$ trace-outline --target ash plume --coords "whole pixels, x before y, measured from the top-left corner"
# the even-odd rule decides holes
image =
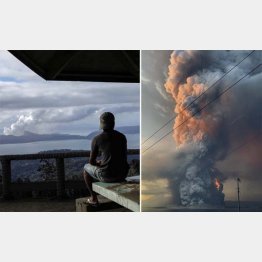
[[[225,159],[231,145],[231,131],[234,130],[234,120],[239,118],[239,108],[243,106],[237,103],[233,98],[237,96],[240,102],[244,99],[242,94],[238,91],[232,94],[222,96],[214,103],[200,111],[203,106],[216,97],[229,83],[233,83],[241,74],[245,73],[261,60],[261,52],[250,57],[231,74],[220,82],[213,88],[207,91],[207,89],[229,69],[242,58],[250,52],[248,51],[174,51],[171,55],[168,76],[165,86],[166,92],[172,96],[174,100],[176,117],[175,119],[173,137],[175,141],[176,151],[174,158],[175,165],[172,178],[169,179],[170,187],[173,193],[173,197],[175,202],[184,206],[205,205],[223,205],[224,201],[223,184],[226,176],[216,168],[216,162]],[[248,131],[252,123],[247,127],[243,127],[243,134]],[[257,71],[249,77],[254,78],[262,71]],[[195,99],[201,95],[200,99]],[[249,115],[247,111],[245,115]],[[253,122],[249,118],[249,122]]]
[[[31,111],[27,113],[21,114],[17,116],[17,120],[8,127],[4,127],[4,132],[3,130],[4,135],[13,135],[18,136],[23,135],[25,131],[37,128],[37,126],[43,123],[49,123],[47,124],[58,123],[63,123],[80,120],[80,119],[84,118],[98,110],[98,107],[91,107],[89,108],[68,108],[63,110],[61,109],[46,109]]]
[[[118,113],[131,112],[135,112],[139,111],[139,106],[127,103],[126,104],[112,105],[102,105],[81,107],[71,107],[52,109],[54,108],[32,110],[22,113],[17,116],[17,120],[8,127],[4,127],[3,135],[13,135],[18,136],[23,135],[25,131],[33,131],[37,130],[39,126],[43,124],[50,125],[60,123],[67,123],[80,120],[96,114],[98,115],[105,111],[112,111],[116,114]]]

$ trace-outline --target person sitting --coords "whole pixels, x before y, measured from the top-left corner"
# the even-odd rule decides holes
[[[125,181],[126,175],[127,177],[129,167],[127,161],[127,141],[125,135],[121,133],[114,129],[115,123],[115,119],[114,115],[110,112],[104,112],[100,117],[100,127],[103,131],[98,135],[93,138],[91,145],[91,150],[90,154],[89,163],[85,164],[83,174],[84,180],[91,197],[87,199],[88,203],[91,205],[96,206],[99,204],[97,194],[93,191],[92,186],[93,181],[99,181],[107,183],[118,182]],[[99,161],[98,159],[99,153],[101,153],[101,157]]]

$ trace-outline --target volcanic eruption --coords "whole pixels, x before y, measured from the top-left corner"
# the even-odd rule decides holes
[[[219,139],[221,136],[226,137],[224,126],[224,116],[218,108],[218,105],[214,103],[204,110],[200,110],[219,92],[219,86],[213,90],[205,93],[212,82],[221,76],[222,71],[218,70],[210,69],[210,59],[207,57],[209,52],[199,51],[174,51],[171,55],[168,78],[165,84],[165,89],[174,98],[176,116],[173,129],[173,135],[176,146],[176,156],[179,160],[179,167],[175,167],[173,180],[171,181],[174,192],[176,204],[187,206],[210,205],[215,205],[219,206],[224,204],[223,182],[223,175],[215,166],[216,161],[224,155],[227,148],[225,144],[221,145]]]

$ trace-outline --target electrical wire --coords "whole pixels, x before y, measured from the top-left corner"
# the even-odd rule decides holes
[[[246,74],[233,84],[228,87],[224,90],[217,96],[213,99],[211,100],[204,106],[197,111],[184,121],[169,132],[163,136],[155,142],[150,146],[143,151],[142,154],[143,154],[153,147],[155,145],[158,143],[167,136],[171,133],[176,129],[181,126],[190,119],[194,116],[200,112],[208,106],[215,101],[230,89],[236,85],[242,80],[252,73],[258,68],[262,65],[262,63],[259,64],[249,72]]]
[[[246,56],[234,66],[230,69],[221,77],[217,80],[209,87],[202,93],[187,105],[181,112],[182,112],[188,108],[197,100],[201,97],[209,90],[213,87],[219,82],[227,75],[238,66],[246,59],[256,51],[254,50],[253,50]],[[174,116],[169,120],[162,126],[158,129],[150,136],[145,140],[144,141],[141,145],[145,144],[148,140],[149,140],[156,134],[171,122],[176,116]]]

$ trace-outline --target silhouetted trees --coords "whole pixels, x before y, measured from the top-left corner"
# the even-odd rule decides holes
[[[37,170],[39,172],[40,176],[43,181],[52,181],[56,180],[56,167],[54,163],[55,162],[50,161],[46,159],[41,159],[40,162],[40,164]]]

